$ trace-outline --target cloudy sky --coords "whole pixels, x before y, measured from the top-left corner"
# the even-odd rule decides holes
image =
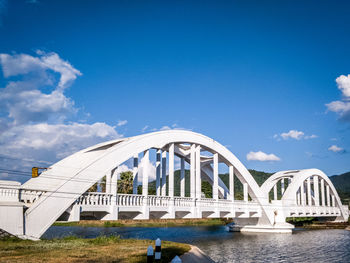
[[[201,1],[201,5],[194,1],[54,1],[0,0],[0,178],[24,180],[7,173],[6,169],[29,172],[32,166],[47,166],[78,150],[102,141],[165,129],[188,129],[212,137],[227,147],[249,168],[271,172],[287,169],[320,168],[330,175],[350,171],[350,33],[349,1]]]

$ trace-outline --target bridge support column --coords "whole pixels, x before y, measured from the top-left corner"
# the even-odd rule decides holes
[[[327,202],[327,206],[331,206],[330,203],[330,192],[329,185],[327,185],[326,188]]]
[[[218,155],[216,152],[213,156],[213,181],[212,196],[214,200],[218,200]]]
[[[229,186],[230,200],[234,201],[234,168],[231,164],[231,166],[229,166]]]
[[[112,193],[111,205],[115,206],[117,203],[117,191],[118,187],[117,183],[118,181],[118,177],[117,168],[116,168],[110,173],[112,174],[111,183],[111,195]]]
[[[149,217],[150,214],[149,210],[150,210],[148,205],[144,205],[143,210],[142,217],[143,217],[142,219],[146,220],[150,219],[150,215]]]
[[[196,150],[195,159],[196,159],[195,163],[196,179],[196,198],[199,199],[201,198],[201,171],[200,154],[201,146],[199,145],[197,145]]]
[[[277,183],[273,186],[274,200],[277,200]]]
[[[307,188],[308,202],[308,206],[311,206],[312,204],[311,189],[311,181],[310,176],[307,180]]]
[[[167,153],[168,152],[164,151],[162,153],[162,166],[161,164],[162,172],[162,180],[161,185],[162,183],[161,190],[161,194],[162,196],[166,196],[166,175],[167,159]]]
[[[135,156],[134,154],[133,163],[133,194],[137,194],[138,182],[138,154],[136,154]]]
[[[324,180],[325,179],[321,178],[321,205],[324,206],[325,206],[325,193],[324,184]]]
[[[169,178],[168,187],[168,193],[169,197],[174,197],[174,143],[171,143],[169,147],[169,175],[168,180]]]
[[[283,196],[285,189],[285,180],[283,177],[281,180],[281,193]]]
[[[196,196],[196,190],[195,166],[195,151],[196,145],[194,144],[192,144],[190,150],[190,196],[191,198],[195,198]]]
[[[80,218],[81,206],[76,204],[73,204],[70,210],[70,211],[67,221],[70,222],[76,222],[80,221]]]
[[[184,158],[181,158],[181,165],[180,182],[180,195],[181,197],[185,197],[185,165]]]
[[[170,198],[168,211],[169,215],[169,217],[173,219],[175,218],[174,199],[174,151],[175,147],[174,143],[171,143],[169,147],[169,175],[168,180],[169,178],[168,187],[168,194]]]
[[[102,221],[111,220],[118,220],[118,207],[115,205],[110,205],[109,209],[109,213],[108,213],[101,218]]]
[[[301,185],[300,189],[301,193],[301,205],[304,206],[305,206],[306,201],[305,198],[305,192],[304,181]]]
[[[160,163],[161,155],[161,151],[159,150],[157,150],[156,157],[156,195],[159,196],[161,195],[160,183],[161,167]]]
[[[236,232],[240,232],[267,233],[292,233],[292,229],[294,229],[293,225],[285,222],[281,222],[281,223],[276,221],[273,225],[269,224],[260,224],[258,219],[256,218],[236,218],[235,220],[234,218],[235,225],[232,225],[229,227],[230,231]]]
[[[300,188],[299,188],[296,194],[296,198],[297,202],[296,203],[297,205],[301,205],[301,192]]]
[[[200,145],[196,145],[195,154],[195,191],[196,201],[195,214],[195,218],[202,218],[202,213],[199,203],[200,205],[201,195],[201,166],[200,157],[201,147]]]
[[[243,183],[244,201],[247,202],[248,202],[248,184],[247,183]]]
[[[149,150],[147,150],[144,152],[144,156],[142,161],[144,162],[143,165],[142,188],[142,195],[144,196],[148,196],[148,172],[149,154]]]
[[[318,176],[313,176],[314,190],[315,206],[319,206],[320,203],[319,200],[320,202],[319,197],[319,189]]]

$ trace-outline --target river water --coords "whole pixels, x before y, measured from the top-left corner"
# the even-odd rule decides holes
[[[57,238],[72,235],[87,238],[91,238],[103,235],[119,235],[123,238],[154,239],[159,238],[162,240],[189,243],[197,246],[215,261],[220,263],[227,262],[333,262],[339,262],[350,263],[350,231],[342,230],[297,230],[290,234],[270,234],[254,233],[246,234],[235,232],[229,232],[227,227],[223,226],[207,227],[203,226],[193,227],[151,227],[147,228],[135,227],[112,227],[108,228],[86,227],[71,227],[53,226],[44,234],[43,238]]]

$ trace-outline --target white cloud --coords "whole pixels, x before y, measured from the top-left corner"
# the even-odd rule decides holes
[[[282,133],[280,136],[285,140],[289,138],[290,138],[294,139],[299,140],[304,136],[304,132],[295,130],[291,130],[287,133]]]
[[[150,127],[147,125],[143,127],[141,131],[144,132]]]
[[[295,130],[290,130],[289,132],[285,132],[280,134],[276,134],[272,137],[278,140],[282,139],[284,140],[293,139],[297,140],[306,139],[311,139],[319,137],[316,135],[305,135],[305,133],[301,131]]]
[[[342,75],[337,78],[336,81],[337,84],[339,89],[341,90],[344,97],[350,97],[350,73],[348,76]]]
[[[119,120],[117,124],[118,127],[126,125],[128,121],[126,120]]]
[[[270,153],[272,154],[267,154],[261,151],[255,152],[250,151],[246,156],[247,160],[249,161],[253,160],[251,161],[280,161],[280,158],[276,156],[277,155]]]
[[[346,121],[350,121],[350,73],[348,76],[342,75],[337,78],[336,81],[338,89],[342,92],[342,100],[334,101],[327,104],[326,105],[327,109],[331,111],[337,113],[340,117],[340,119]]]
[[[38,50],[37,53],[40,57],[35,57],[25,54],[17,54],[13,55],[5,54],[0,54],[0,62],[2,66],[5,78],[9,77],[34,72],[37,74],[44,74],[48,69],[60,74],[60,79],[57,87],[63,89],[68,87],[78,76],[82,75],[80,71],[76,69],[68,62],[63,60],[54,52],[48,53]]]
[[[100,142],[122,137],[113,127],[105,123],[98,122],[90,124],[74,121],[73,117],[78,113],[78,109],[74,106],[74,101],[70,98],[65,96],[64,92],[81,73],[68,62],[63,60],[55,53],[46,53],[38,51],[36,57],[25,54],[14,55],[0,54],[0,64],[5,78],[11,78],[7,83],[5,88],[0,88],[0,106],[2,113],[0,120],[0,167],[6,167],[14,169],[27,169],[40,163],[53,163],[81,149]],[[117,122],[117,126],[125,125],[127,120]],[[22,181],[28,178],[18,178]]]
[[[17,54],[13,55],[5,54],[0,54],[0,62],[5,78],[21,76],[16,80],[12,80],[7,83],[6,87],[0,90],[0,104],[8,113],[8,117],[13,120],[14,124],[21,124],[31,122],[57,122],[61,122],[77,112],[74,106],[74,102],[69,98],[64,95],[64,89],[68,87],[77,77],[81,75],[80,71],[76,69],[69,63],[63,60],[55,53],[49,53],[37,52],[39,56],[35,57],[25,54]],[[51,86],[51,91],[43,92],[43,87]],[[56,83],[54,72],[60,75],[58,83]]]
[[[115,173],[116,173],[118,177],[117,179],[120,179],[120,173],[128,171],[132,171],[131,170],[127,165],[123,164],[121,165],[119,165],[116,170]]]
[[[172,126],[165,125],[160,128],[159,131],[172,130],[190,130],[192,129],[188,129],[181,127],[179,127],[176,123],[174,124],[170,125]],[[152,129],[152,131],[156,131],[158,129]]]
[[[162,126],[159,130],[161,131],[170,130],[172,129],[168,126]]]
[[[345,150],[342,148],[337,146],[337,145],[333,145],[329,147],[328,150],[331,151],[335,152],[336,153],[342,152]]]

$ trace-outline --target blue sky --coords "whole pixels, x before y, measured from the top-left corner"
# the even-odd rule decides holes
[[[271,172],[287,169],[318,168],[331,175],[350,171],[350,75],[349,1],[44,1],[8,1],[0,0],[0,68],[0,148],[1,166],[24,169],[38,162],[51,163],[75,151],[100,141],[122,136],[126,137],[167,128],[182,128],[205,134],[225,145],[249,168]]]

